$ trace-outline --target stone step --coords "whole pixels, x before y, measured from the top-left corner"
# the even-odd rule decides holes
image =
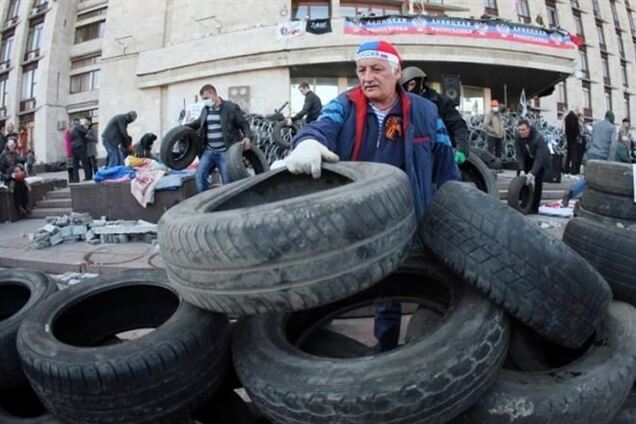
[[[72,209],[72,202],[70,197],[68,198],[60,198],[44,199],[36,202],[36,208],[65,208]]]
[[[51,216],[56,216],[69,215],[72,211],[70,207],[69,208],[60,208],[34,208],[28,218],[45,218]]]
[[[71,195],[70,188],[66,188],[62,189],[54,190],[48,192],[46,195],[47,200],[48,199],[70,199]]]

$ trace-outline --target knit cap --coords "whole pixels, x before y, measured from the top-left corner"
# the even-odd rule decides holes
[[[357,49],[354,59],[356,61],[367,58],[376,58],[389,61],[390,63],[401,64],[401,58],[395,47],[391,44],[385,41],[371,41],[363,42]]]

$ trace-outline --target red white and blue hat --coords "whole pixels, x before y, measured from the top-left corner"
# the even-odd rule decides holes
[[[390,63],[401,64],[401,59],[399,53],[393,45],[385,41],[369,41],[367,42],[363,42],[357,49],[354,59],[356,61],[367,58],[376,58],[389,61]]]

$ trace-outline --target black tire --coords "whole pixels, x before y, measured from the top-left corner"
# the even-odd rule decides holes
[[[601,320],[611,299],[611,291],[604,279],[582,258],[562,242],[552,238],[533,222],[487,195],[456,182],[447,182],[439,189],[434,198],[420,231],[425,243],[468,283],[478,288],[510,314],[550,341],[569,347],[579,347],[592,333]]]
[[[593,160],[586,162],[585,169],[585,179],[590,188],[601,192],[606,193],[629,197],[633,199],[634,194],[633,187],[633,176],[632,165],[628,164],[608,161]]]
[[[636,221],[636,205],[633,198],[629,197],[605,193],[589,188],[584,189],[580,203],[582,207],[589,211],[602,215],[622,220],[627,220]]]
[[[199,136],[196,131],[189,127],[185,126],[178,126],[168,131],[162,140],[160,148],[160,155],[162,162],[172,169],[179,170],[184,169],[190,165],[200,152],[202,146]]]
[[[24,385],[0,392],[0,423],[5,424],[60,424],[60,422],[48,413],[29,385],[25,381]]]
[[[588,261],[607,281],[612,289],[615,299],[624,301],[636,306],[636,258],[634,254],[636,250],[636,232],[609,226],[580,218],[576,218],[569,221],[564,231],[563,241]]]
[[[133,270],[107,274],[66,289],[50,298],[24,320],[18,335],[18,348],[24,370],[32,386],[49,411],[64,423],[171,423],[186,422],[198,402],[209,397],[221,383],[228,368],[229,350],[229,327],[225,317],[198,309],[183,301],[168,283],[164,272],[156,270]],[[157,328],[139,339],[103,346],[102,342],[117,334],[139,328]]]
[[[263,173],[269,170],[269,165],[262,151],[257,146],[253,145],[250,150],[244,151],[240,143],[234,143],[228,150],[228,171],[232,182],[240,180],[252,176]]]
[[[461,173],[463,181],[474,183],[480,191],[487,193],[493,197],[499,198],[499,194],[495,177],[491,171],[477,155],[470,155],[463,164],[459,165],[459,169]]]
[[[273,128],[272,133],[272,139],[274,143],[282,148],[287,149],[291,149],[291,141],[298,131],[298,125],[294,124],[291,126],[287,126],[285,119],[276,123]],[[290,135],[285,135],[284,132],[290,132]]]
[[[525,176],[519,176],[512,179],[508,189],[507,198],[507,204],[509,206],[525,215],[530,213],[532,209],[532,205],[534,197],[534,186],[531,184],[527,184],[527,180]]]
[[[368,355],[372,352],[371,348],[360,342],[343,334],[325,329],[316,329],[309,337],[305,339],[300,347],[300,349],[312,355],[335,358],[354,358]]]
[[[336,422],[359,423],[443,423],[467,409],[489,388],[504,358],[508,343],[509,329],[507,319],[500,309],[472,289],[462,284],[445,268],[431,263],[423,256],[416,260],[409,260],[400,270],[369,290],[338,303],[288,315],[271,315],[250,317],[239,324],[233,343],[233,356],[237,372],[251,399],[268,418],[277,423],[331,423]],[[351,359],[318,358],[294,347],[296,335],[303,333],[307,323],[328,319],[329,315],[391,294],[409,299],[433,299],[440,294],[440,286],[449,298],[450,306],[437,330],[397,349],[375,356]]]
[[[488,168],[492,170],[496,170],[501,169],[501,160],[497,158],[490,152],[484,149],[471,147],[470,152],[471,155],[476,154]]]
[[[636,334],[635,329],[636,313],[630,305],[614,302],[610,307],[608,320],[598,332],[593,343],[580,359],[560,368],[533,373],[503,370],[491,390],[471,408],[453,423],[490,424],[518,423],[523,424],[543,424],[548,423],[571,424],[589,423],[600,424],[608,424],[621,408],[631,389],[636,375]]]
[[[581,207],[581,202],[577,202],[574,211],[574,216],[583,218],[604,224],[610,226],[621,228],[628,228],[636,231],[636,220],[633,221],[629,220],[622,220],[598,214]]]
[[[611,422],[611,424],[632,424],[636,423],[636,385],[630,393],[627,399],[623,405],[621,409]]]
[[[285,169],[278,169],[201,194],[172,207],[161,218],[158,229],[165,266],[172,283],[188,301],[202,308],[236,315],[300,310],[348,297],[372,285],[397,268],[408,253],[415,229],[415,220],[411,191],[406,175],[396,167],[382,164],[357,162],[323,165],[323,177],[317,180],[305,175],[292,175]]]
[[[26,384],[26,377],[22,371],[16,345],[17,330],[27,314],[57,290],[56,283],[44,274],[39,272],[21,269],[12,269],[10,270],[0,270],[0,389],[6,389]]]

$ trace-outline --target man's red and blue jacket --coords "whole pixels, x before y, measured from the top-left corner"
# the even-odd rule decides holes
[[[318,120],[304,126],[294,139],[293,146],[305,139],[314,138],[345,161],[363,161],[387,163],[398,167],[406,172],[410,181],[414,199],[417,222],[421,223],[437,187],[449,180],[461,180],[460,173],[454,161],[452,146],[446,129],[438,114],[436,106],[427,99],[405,92],[398,86],[400,99],[388,113],[380,129],[376,116],[359,86],[341,94],[323,108]]]

